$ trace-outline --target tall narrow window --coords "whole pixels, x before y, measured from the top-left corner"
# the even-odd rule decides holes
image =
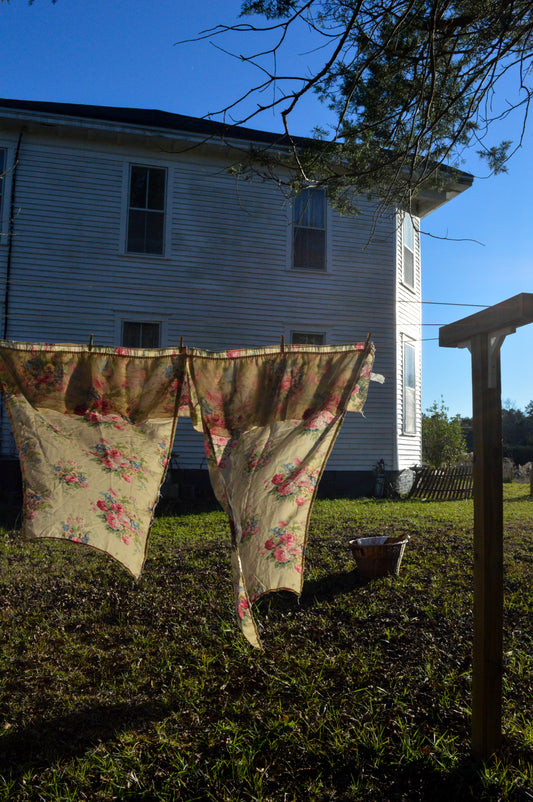
[[[293,332],[291,340],[293,344],[319,346],[324,345],[325,341],[325,337],[324,333],[314,332]]]
[[[415,287],[415,230],[411,215],[405,212],[402,225],[403,253],[403,283],[414,290]]]
[[[403,430],[404,434],[416,434],[416,356],[415,345],[404,341],[403,348]]]
[[[141,348],[145,349],[158,348],[160,344],[160,324],[156,322],[146,321],[123,321],[122,326],[122,346],[129,348]]]
[[[318,189],[306,189],[296,196],[294,203],[293,250],[293,268],[316,270],[326,270],[326,202],[325,191]]]
[[[4,188],[5,184],[4,177],[6,166],[7,159],[6,158],[6,150],[1,148],[0,149],[0,235],[3,227],[4,218],[3,211],[3,202]]]
[[[164,254],[165,215],[166,177],[166,169],[137,165],[131,165],[130,170],[127,239],[127,251],[131,253]]]

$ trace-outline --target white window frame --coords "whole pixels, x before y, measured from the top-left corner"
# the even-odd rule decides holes
[[[324,232],[324,267],[322,268],[295,266],[294,261],[294,243],[295,231],[298,226],[296,218],[296,204],[294,199],[290,205],[290,217],[288,231],[289,265],[291,270],[304,274],[323,275],[330,271],[331,257],[330,249],[331,241],[331,211],[325,191],[320,188],[311,187],[305,189],[323,192],[325,206],[324,211],[324,228],[318,229]]]
[[[163,348],[167,347],[168,339],[168,322],[165,316],[146,314],[138,312],[118,311],[115,314],[114,328],[115,332],[115,342],[118,347],[126,347],[122,346],[123,326],[125,322],[159,324],[159,344],[156,348]]]
[[[171,220],[172,216],[171,201],[173,194],[173,173],[168,164],[154,160],[147,162],[140,160],[128,160],[123,164],[122,199],[122,208],[120,238],[120,253],[128,258],[145,260],[150,259],[160,260],[170,258],[171,244]],[[163,237],[163,253],[153,253],[129,251],[127,245],[128,233],[131,168],[135,166],[144,167],[150,169],[163,169],[165,173],[165,187]]]
[[[417,378],[418,374],[417,367],[417,349],[414,341],[406,337],[402,338],[402,434],[410,436],[417,436],[417,399],[418,383]],[[412,354],[413,366],[413,375],[414,385],[412,386],[407,384],[408,375],[407,366],[407,353]],[[412,427],[411,424],[411,417],[406,412],[412,403]]]
[[[405,212],[402,217],[401,233],[402,249],[402,283],[412,291],[416,290],[417,273],[418,229],[413,218],[409,213]],[[412,281],[410,281],[406,270],[408,261],[406,258],[406,250],[412,259]],[[412,233],[413,247],[410,246],[407,241],[408,237],[406,230],[407,225]]]

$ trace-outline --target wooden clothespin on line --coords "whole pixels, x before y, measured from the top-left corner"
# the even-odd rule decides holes
[[[180,336],[180,340],[179,349],[180,353],[185,353],[187,352],[187,348],[184,346],[183,341],[183,336]]]
[[[88,351],[91,352],[93,348],[93,333],[91,333],[89,338]]]
[[[285,342],[284,335],[281,335],[280,342],[280,349],[282,354],[286,353],[285,352]]]

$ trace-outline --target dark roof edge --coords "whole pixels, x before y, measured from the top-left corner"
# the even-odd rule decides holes
[[[288,140],[286,135],[263,131],[227,123],[152,109],[104,106],[43,101],[36,101],[0,98],[0,108],[44,114],[49,114],[82,119],[116,123],[169,131],[187,133],[207,137],[228,138],[272,144],[286,144]],[[295,136],[294,141],[302,142],[311,140]]]

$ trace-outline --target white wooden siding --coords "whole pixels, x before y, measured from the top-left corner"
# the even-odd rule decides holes
[[[240,182],[228,173],[225,160],[196,151],[164,155],[159,150],[50,136],[27,134],[23,140],[17,176],[17,204],[20,208],[14,239],[8,337],[13,340],[87,343],[92,332],[95,345],[117,344],[117,320],[129,314],[164,320],[168,344],[184,343],[213,350],[277,343],[288,328],[328,329],[328,343],[339,344],[365,339],[370,330],[377,349],[375,370],[386,375],[385,385],[372,384],[364,417],[348,414],[327,467],[339,470],[370,470],[380,458],[391,468],[396,458],[397,393],[396,364],[397,261],[395,257],[395,218],[379,217],[371,241],[369,235],[374,223],[374,205],[361,199],[361,215],[354,219],[330,213],[331,270],[324,274],[290,270],[287,200],[272,183]],[[130,162],[166,166],[172,179],[170,249],[166,256],[124,255],[122,238],[124,209],[123,180]],[[176,449],[181,467],[205,466],[202,437],[193,431],[188,420],[179,419]]]

